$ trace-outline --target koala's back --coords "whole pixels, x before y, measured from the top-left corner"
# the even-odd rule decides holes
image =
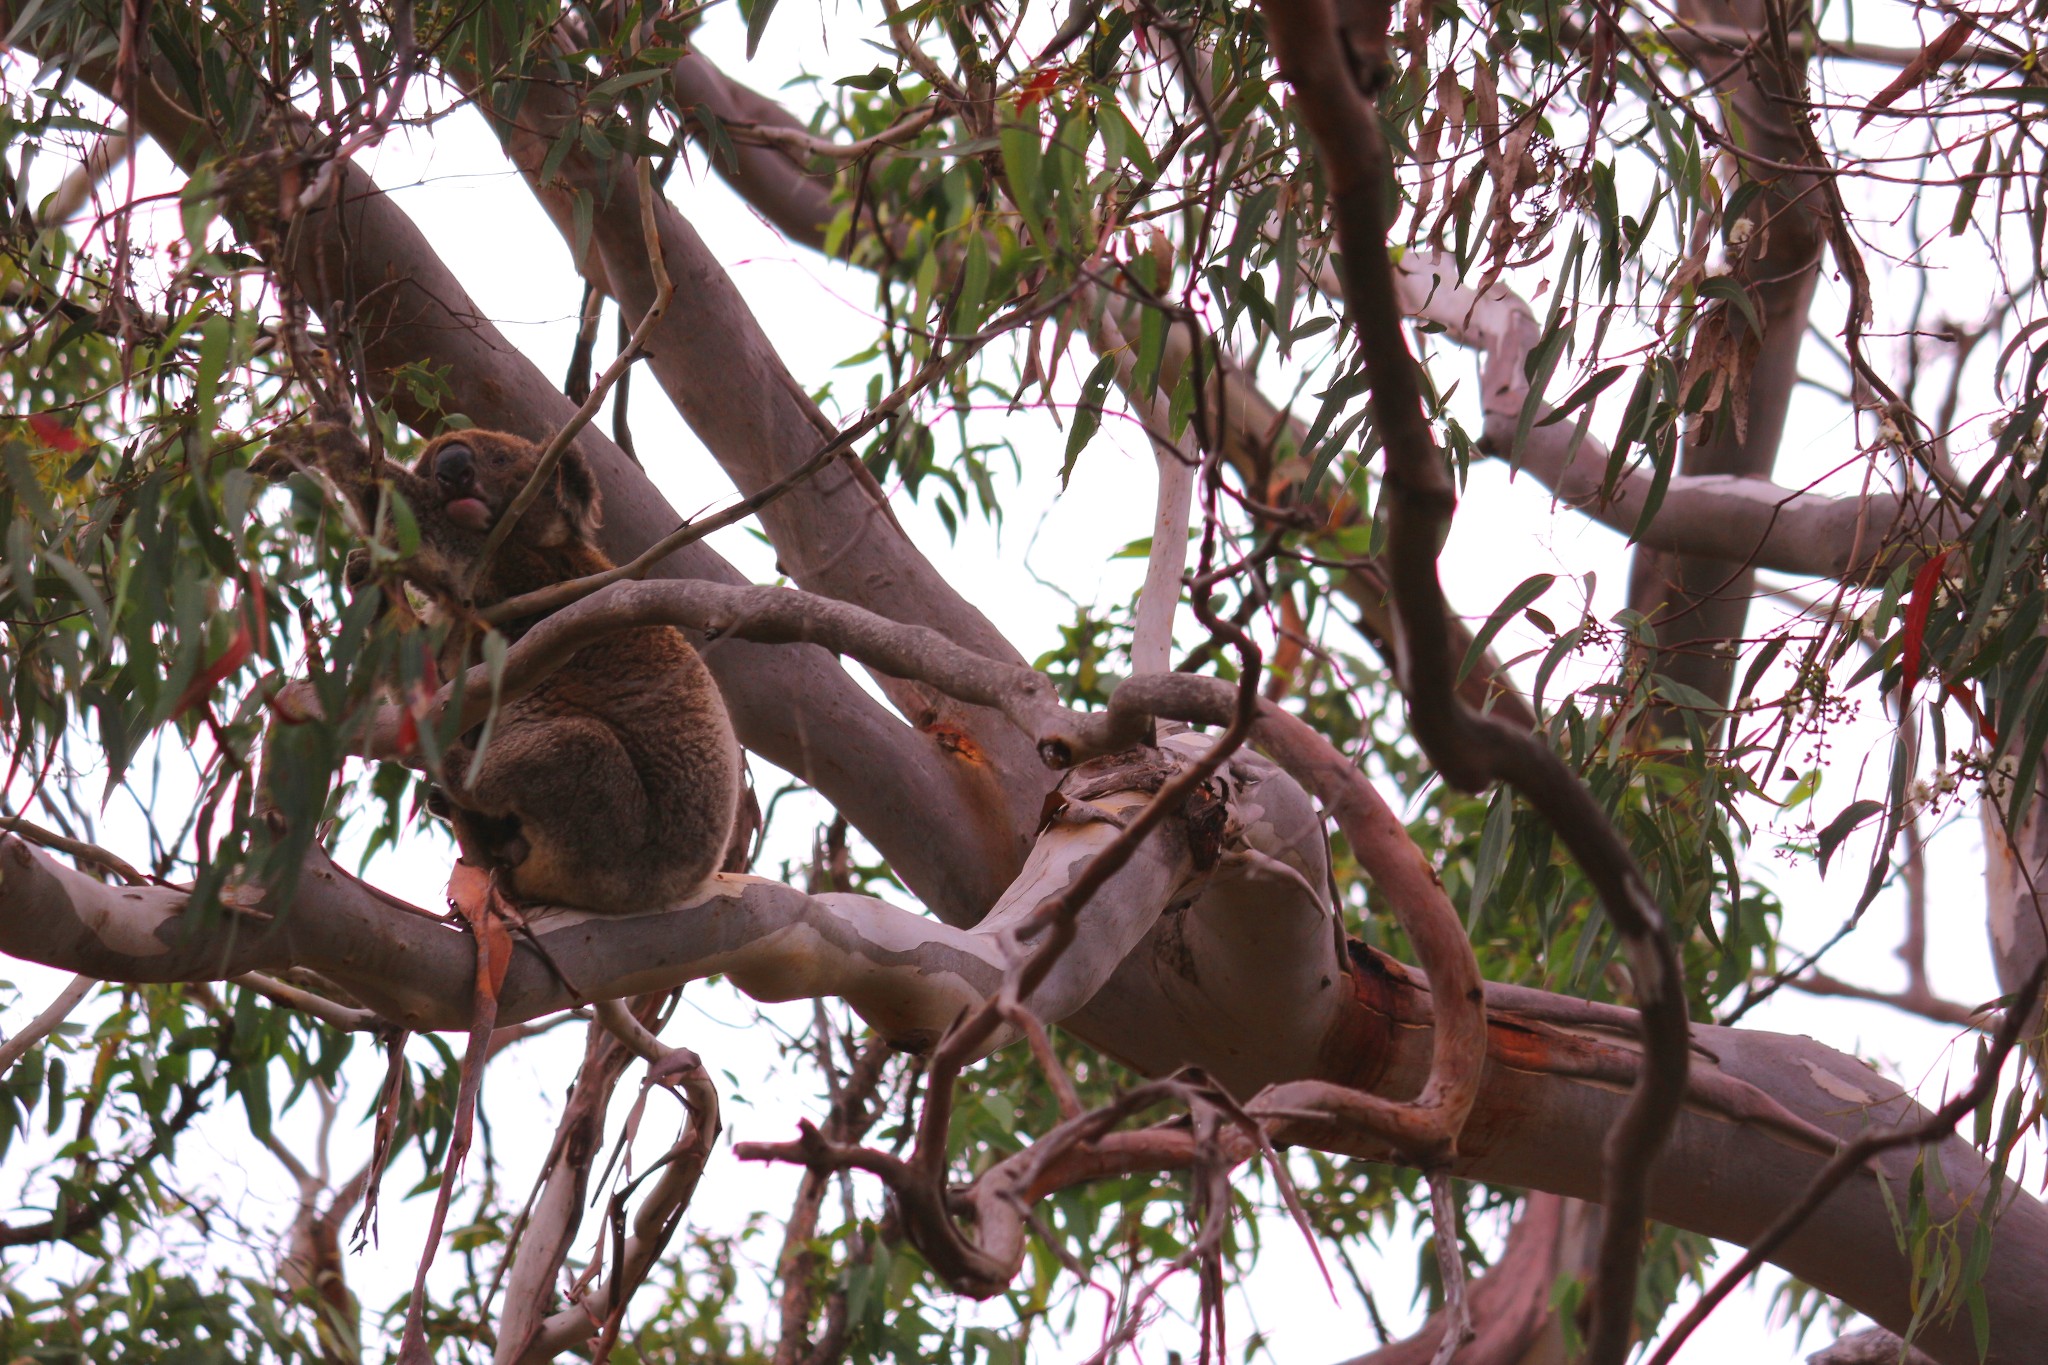
[[[510,871],[514,889],[522,899],[613,913],[632,913],[660,908],[684,897],[716,871],[728,843],[739,795],[740,752],[716,686],[705,664],[678,631],[663,627],[620,632],[583,649],[532,692],[506,707],[470,798],[483,812],[517,817],[525,854]]]

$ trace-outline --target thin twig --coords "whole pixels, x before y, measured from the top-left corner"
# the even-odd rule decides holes
[[[56,1029],[99,981],[93,977],[80,974],[68,983],[51,1003],[15,1036],[0,1044],[0,1077],[4,1077],[13,1064],[37,1043]]]
[[[97,845],[65,836],[19,816],[0,816],[0,829],[10,830],[40,845],[98,865],[120,877],[130,885],[150,885],[153,880],[115,854]]]
[[[1432,1358],[1431,1365],[1449,1365],[1460,1348],[1474,1336],[1474,1328],[1467,1290],[1467,1277],[1459,1248],[1458,1205],[1451,1177],[1446,1172],[1431,1172],[1428,1179],[1436,1258],[1444,1289],[1445,1333]]]
[[[257,972],[248,972],[228,979],[230,983],[249,989],[277,1003],[319,1019],[333,1027],[347,1031],[366,1032],[385,1032],[397,1026],[373,1011],[349,1006]]]

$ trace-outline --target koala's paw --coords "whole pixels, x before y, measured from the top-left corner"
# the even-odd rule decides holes
[[[282,429],[272,437],[266,448],[253,458],[248,467],[250,473],[278,483],[299,470],[314,467],[317,462],[310,433],[302,426]]]
[[[372,556],[368,548],[358,547],[347,552],[344,564],[343,579],[352,596],[358,594],[374,581],[375,576]]]
[[[265,450],[252,460],[249,467],[252,473],[278,482],[296,471],[323,468],[334,474],[368,463],[368,452],[346,421],[316,419],[310,422],[283,428],[273,435]]]

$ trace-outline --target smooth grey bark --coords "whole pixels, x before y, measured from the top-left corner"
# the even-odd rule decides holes
[[[1481,356],[1482,450],[1532,475],[1564,504],[1668,557],[1718,561],[1840,581],[1871,575],[1916,558],[1964,531],[1964,519],[1947,502],[1910,492],[1841,497],[1806,492],[1748,475],[1674,475],[1654,517],[1642,524],[1654,480],[1642,470],[1625,471],[1607,488],[1610,448],[1576,419],[1546,421],[1554,409],[1539,400],[1526,433],[1519,426],[1532,389],[1525,364],[1543,331],[1527,302],[1499,283],[1482,291],[1458,282],[1455,262],[1442,252],[1418,250],[1406,254],[1397,266],[1403,306],[1411,314],[1441,326],[1449,339]],[[1335,296],[1334,279],[1320,283]]]
[[[1655,1167],[1650,1190],[1652,1218],[1739,1244],[1758,1234],[1804,1191],[1838,1140],[1926,1116],[1909,1095],[1866,1065],[1809,1038],[1696,1024],[1693,1039],[1693,1097]],[[1462,1176],[1594,1200],[1600,1192],[1598,1162],[1589,1160],[1624,1102],[1629,1069],[1615,1069],[1616,1049],[1633,1055],[1634,1014],[1521,987],[1488,987],[1488,1011],[1496,1047],[1454,1169]],[[1897,1332],[1908,1331],[1913,1315],[1911,1264],[1898,1248],[1890,1207],[1907,1211],[1916,1163],[1940,1163],[1924,1180],[1930,1218],[1950,1221],[1959,1247],[1971,1245],[1988,1191],[1989,1164],[1967,1139],[1953,1135],[1924,1149],[1894,1148],[1837,1191],[1771,1260]],[[1991,1326],[1988,1364],[2032,1365],[2048,1333],[2048,1209],[2009,1178],[1991,1220],[1994,1243],[1982,1284]],[[1979,1358],[1969,1312],[1924,1323],[1915,1343],[1940,1365],[1973,1365]],[[1429,1054],[1407,1028],[1390,1030],[1389,1070],[1374,1087],[1402,1094],[1425,1076]],[[1337,1145],[1357,1156],[1388,1159],[1367,1145]],[[1890,1188],[1890,1206],[1876,1188],[1880,1174]]]
[[[2037,765],[2034,777],[2035,789],[2023,821],[2016,829],[2008,825],[2004,795],[2014,777],[2009,763],[2003,784],[1995,780],[1979,798],[1986,853],[1987,922],[1995,970],[2001,989],[2012,993],[2028,981],[2048,950],[2048,771]]]
[[[1248,858],[1228,896],[1200,895],[1183,911],[1170,905],[1067,1025],[1151,1073],[1195,1062],[1243,1096],[1292,1074],[1336,1078],[1391,1098],[1414,1094],[1430,1070],[1432,1035],[1427,987],[1416,975],[1362,950],[1348,973],[1336,961],[1333,924],[1318,925],[1324,956],[1315,956],[1300,881]],[[395,904],[328,866],[305,877],[289,914],[204,927],[180,923],[175,889],[107,887],[10,838],[0,842],[0,951],[113,980],[212,980],[254,969],[314,966],[392,1017],[428,1027],[462,1028],[476,954],[469,938],[438,918]],[[885,1033],[911,1040],[992,992],[1002,973],[991,940],[858,897],[811,897],[760,879],[722,878],[703,900],[660,914],[609,920],[566,915],[538,926],[551,955],[580,986],[609,994],[654,990],[716,970],[771,998],[826,992],[846,997]],[[1805,1188],[1840,1138],[1923,1114],[1918,1104],[1866,1066],[1807,1038],[1704,1026],[1695,1029],[1693,1077],[1686,1107],[1650,1183],[1652,1217],[1738,1243],[1763,1229]],[[1634,1013],[1522,987],[1488,987],[1489,1065],[1454,1168],[1458,1175],[1586,1199],[1598,1195],[1601,1145],[1635,1068]],[[1910,1274],[1874,1175],[1848,1182],[1774,1258],[1778,1264],[1900,1332],[1911,1320]],[[2025,1365],[2048,1334],[2048,1210],[2009,1180],[2002,1193],[1983,1288],[1992,1326],[1990,1363]],[[1964,1138],[1952,1136],[1926,1150],[1943,1174],[1925,1181],[1931,1214],[1969,1246],[1987,1187],[1987,1164]],[[1248,944],[1333,973],[1276,997],[1270,990],[1232,1000],[1227,971]],[[572,1002],[537,954],[520,950],[505,983],[500,1019],[513,1021]],[[1967,1314],[1928,1325],[1918,1343],[1940,1365],[1969,1365],[1978,1358]],[[1394,1154],[1353,1132],[1305,1122],[1286,1126],[1285,1141],[1380,1161]],[[1875,1162],[1903,1210],[1917,1152],[1896,1149]],[[1327,999],[1332,1026],[1314,1047],[1286,1025]],[[1227,1016],[1200,1033],[1188,1032],[1204,998],[1222,999]],[[1284,832],[1289,798],[1251,822]]]
[[[1708,309],[1693,337],[1696,350],[1720,342],[1746,359],[1721,362],[1733,366],[1722,407],[1682,442],[1679,470],[1684,474],[1765,478],[1776,465],[1822,257],[1824,231],[1813,176],[1793,175],[1738,161],[1738,175],[1763,187],[1747,211],[1754,224],[1747,247],[1738,252],[1731,276],[1749,292],[1762,334],[1743,341],[1747,323],[1725,302]],[[1659,641],[1654,670],[1723,704],[1729,700],[1736,658],[1728,643],[1742,638],[1755,581],[1753,565],[1741,560],[1639,549],[1632,565],[1629,602],[1655,625]],[[1791,126],[1806,98],[1803,57],[1778,65],[1767,52],[1753,62],[1713,63],[1729,138],[1751,154],[1782,164],[1805,164],[1806,150]],[[1681,19],[1760,33],[1766,30],[1768,0],[1682,0]],[[1801,0],[1788,0],[1777,20],[1787,31],[1804,31],[1810,23],[1811,6]]]

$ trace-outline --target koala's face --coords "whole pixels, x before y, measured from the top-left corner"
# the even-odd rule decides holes
[[[540,451],[526,440],[504,433],[475,430],[445,434],[430,442],[415,462],[414,471],[434,484],[445,520],[461,531],[481,537],[487,534],[529,479],[537,465]],[[599,523],[600,500],[595,480],[580,452],[570,449],[521,520],[520,535],[535,546],[553,546],[592,539]]]

